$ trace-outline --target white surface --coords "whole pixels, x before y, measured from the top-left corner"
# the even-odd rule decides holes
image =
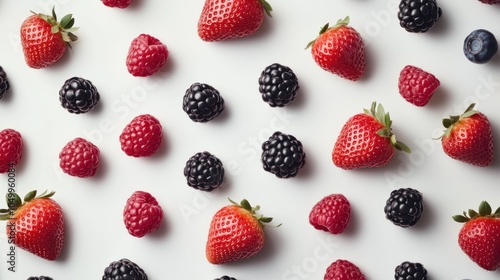
[[[101,279],[104,268],[111,262],[126,256],[144,268],[150,279],[212,279],[227,274],[240,280],[263,279],[322,279],[326,267],[337,258],[347,259],[357,264],[369,280],[392,279],[394,268],[404,260],[422,262],[429,272],[429,279],[450,280],[468,279],[481,280],[499,279],[500,272],[485,272],[466,257],[457,245],[457,235],[461,226],[452,220],[451,216],[469,208],[477,208],[481,200],[488,199],[494,208],[500,204],[498,151],[493,166],[486,168],[475,167],[447,158],[438,142],[431,139],[441,132],[441,117],[461,113],[471,101],[491,120],[495,137],[499,139],[500,57],[485,65],[476,65],[466,60],[462,52],[463,39],[474,29],[485,28],[500,37],[500,28],[497,23],[500,8],[481,4],[477,0],[439,1],[444,16],[428,34],[409,34],[400,27],[396,14],[398,1],[301,1],[269,0],[274,9],[272,20],[267,17],[260,31],[250,38],[208,44],[197,37],[196,25],[204,0],[178,1],[152,1],[142,0],[125,10],[107,8],[98,1],[47,0],[27,1],[0,1],[0,63],[8,73],[12,89],[0,103],[0,129],[11,127],[21,132],[25,142],[24,159],[17,173],[17,190],[21,195],[32,189],[57,191],[55,198],[65,210],[67,233],[63,255],[58,261],[50,262],[18,249],[16,273],[8,273],[3,249],[0,258],[0,279],[25,279],[29,276],[49,275],[57,279]],[[345,171],[335,167],[331,160],[331,150],[342,125],[351,116],[369,107],[372,101],[379,101],[390,112],[398,138],[412,147],[413,155],[398,154],[389,165],[381,169]],[[267,245],[260,254],[249,260],[227,265],[210,265],[205,258],[205,245],[210,218],[218,209],[227,204],[227,197],[237,200],[244,198],[262,207],[262,212],[283,224],[281,228],[267,229]],[[26,66],[19,42],[19,27],[30,11],[49,12],[54,3],[60,16],[70,12],[74,14],[80,39],[58,64],[36,71]],[[367,50],[367,71],[364,80],[356,82],[344,80],[319,68],[304,47],[327,21],[332,23],[348,14],[352,25],[363,35]],[[305,146],[308,162],[295,179],[281,180],[263,170],[260,161],[260,145],[275,129],[295,135]],[[124,127],[134,116],[148,112],[160,120],[164,129],[165,143],[156,156],[138,159],[126,156],[120,149],[118,137]],[[132,192],[139,189],[152,192],[165,211],[165,221],[159,232],[141,239],[129,236],[122,222],[122,211],[126,200]],[[125,60],[130,41],[141,33],[149,33],[166,44],[170,52],[167,65],[161,73],[149,78],[134,78],[126,71]],[[260,99],[257,80],[264,67],[275,62],[292,67],[299,79],[301,89],[297,100],[286,108],[271,108]],[[318,200],[331,193],[343,193],[352,203],[353,218],[346,232],[337,236],[314,230],[308,223],[308,212]],[[102,165],[94,179],[78,179],[62,173],[58,167],[58,154],[63,145],[76,137],[85,137],[100,148]],[[204,193],[187,187],[182,171],[185,161],[197,151],[211,151],[222,160],[226,168],[226,186],[212,193]],[[189,85],[197,81],[210,84],[219,90],[226,102],[226,113],[208,124],[193,123],[181,109],[182,96]],[[390,191],[399,187],[414,187],[424,193],[425,212],[417,227],[406,229],[398,228],[385,219],[383,208]],[[426,107],[418,108],[404,101],[397,91],[397,79],[400,70],[409,63],[436,74],[442,86]],[[73,76],[81,76],[92,81],[102,95],[98,110],[82,115],[71,115],[60,106],[57,93],[64,81]],[[2,236],[0,248],[5,249],[7,240]],[[8,177],[4,174],[0,178],[6,185]]]

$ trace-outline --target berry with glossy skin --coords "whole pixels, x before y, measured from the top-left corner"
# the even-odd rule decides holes
[[[262,71],[258,81],[259,81],[259,91],[261,94],[263,101],[267,102],[272,107],[283,107],[295,100],[299,86],[298,80],[294,72],[289,67],[276,63],[268,66]]]
[[[23,150],[23,140],[21,134],[17,131],[13,129],[5,129],[0,132],[0,173],[6,173],[20,162],[22,158]]]
[[[475,105],[473,102],[462,115],[443,119],[443,123],[445,131],[441,139],[443,150],[449,157],[466,163],[482,167],[488,166],[492,164],[494,155],[493,137],[491,124],[486,116],[480,112],[473,110]]]
[[[159,121],[154,116],[147,114],[136,116],[124,129],[119,138],[121,144],[121,148],[127,155],[135,157],[145,157],[150,156],[157,152],[161,144],[163,136],[162,127]]]
[[[10,85],[8,79],[7,80],[7,75],[3,68],[0,65],[0,99],[2,99],[6,92],[10,89]]]
[[[109,266],[105,268],[104,273],[101,280],[148,280],[147,276],[143,269],[138,265],[130,260],[123,257],[122,259],[112,262]]]
[[[346,170],[364,168],[382,167],[389,163],[395,154],[395,150],[410,152],[410,148],[403,143],[397,140],[391,129],[392,121],[380,103],[377,108],[376,102],[373,102],[370,110],[365,109],[363,113],[357,114],[347,120],[342,128],[333,148],[332,157],[333,162],[336,166]]]
[[[309,215],[309,223],[316,229],[321,230],[335,234],[340,234],[346,229],[349,223],[351,215],[351,208],[350,203],[344,195],[340,194],[331,194],[323,198],[314,205]]]
[[[406,65],[402,70],[399,77],[398,84],[398,88],[401,95],[408,102],[420,107],[425,106],[429,101],[432,96],[436,90],[440,85],[440,81],[432,74],[412,65]]]
[[[279,178],[291,178],[296,176],[298,172],[305,164],[306,156],[301,142],[294,136],[277,131],[267,140],[262,145],[262,149],[261,160],[264,170],[273,174]]]
[[[46,276],[41,276],[37,277],[30,277],[26,280],[54,280],[53,278]]]
[[[143,77],[150,76],[160,71],[160,70],[166,62],[169,54],[167,46],[158,39],[148,34],[141,34],[132,40],[126,60],[126,65],[129,72],[132,76]]]
[[[57,62],[64,54],[68,45],[78,39],[72,32],[79,28],[73,27],[74,21],[71,14],[64,16],[59,23],[53,8],[52,15],[47,15],[39,13],[30,16],[21,24],[20,32],[21,42],[26,63],[29,67],[37,69],[47,67]]]
[[[207,84],[197,82],[193,84],[187,89],[183,98],[183,109],[188,115],[191,120],[202,123],[207,122],[217,117],[223,111],[225,107],[224,100],[217,89]]]
[[[329,267],[328,267],[324,276],[324,280],[364,280],[366,279],[364,275],[360,269],[353,263],[349,261],[341,259],[339,259],[331,263]]]
[[[123,213],[123,219],[128,232],[133,236],[140,238],[158,229],[162,223],[163,217],[163,210],[155,198],[150,193],[143,191],[135,191],[127,200]]]
[[[249,36],[255,33],[260,27],[264,19],[264,12],[271,17],[272,6],[265,0],[232,0],[226,1],[210,0],[206,0],[199,18],[197,29],[199,37],[204,41],[211,42],[240,38]]]
[[[86,113],[93,109],[97,105],[99,104],[100,99],[100,95],[96,88],[91,81],[85,79],[80,77],[73,77],[65,81],[59,92],[59,99],[61,106],[71,113],[78,114]]]
[[[399,7],[398,18],[400,22],[400,26],[404,28],[406,31],[414,33],[424,33],[431,29],[434,25],[440,18],[442,14],[442,10],[438,5],[436,0],[401,0]]]
[[[419,220],[424,210],[423,197],[421,193],[417,190],[410,188],[400,188],[402,189],[393,190],[390,195],[386,202],[384,209],[385,214],[387,219],[396,225],[404,228],[414,226]]]
[[[311,51],[313,58],[320,67],[325,70],[344,78],[354,81],[361,79],[365,72],[365,46],[360,33],[352,27],[348,26],[350,20],[348,16],[344,19],[339,21],[331,28],[328,23],[320,30],[319,35],[316,39],[308,44],[305,48],[312,47]]]
[[[473,31],[466,37],[464,41],[463,50],[465,55],[468,60],[474,63],[481,64],[485,63],[489,61],[494,57],[498,50],[498,43],[494,35],[490,31],[482,29],[478,29]]]
[[[82,178],[90,177],[94,176],[99,166],[99,161],[100,149],[92,143],[82,138],[78,137],[66,144],[59,154],[60,163],[59,164],[64,173],[74,176]]]
[[[225,171],[222,162],[215,156],[210,153],[205,151],[197,153],[190,158],[186,163],[184,169],[184,176],[186,177],[187,183],[189,186],[196,189],[210,192],[222,185],[224,181],[224,177]]]
[[[101,0],[104,5],[110,7],[115,7],[123,9],[128,7],[132,2],[132,0]]]
[[[235,278],[231,277],[224,275],[226,276],[223,276],[219,278],[213,279],[216,280],[238,280]]]
[[[395,272],[394,279],[397,280],[427,280],[427,271],[424,266],[420,263],[416,262],[417,263],[406,261],[404,262],[403,262],[395,268]]]

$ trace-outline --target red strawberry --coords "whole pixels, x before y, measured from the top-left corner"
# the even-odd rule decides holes
[[[420,68],[410,65],[406,65],[402,70],[399,77],[398,86],[399,91],[403,98],[409,102],[417,106],[421,107],[426,105],[440,84],[440,81],[432,74],[425,71]]]
[[[36,191],[31,191],[24,198],[24,203],[16,193],[10,192],[7,195],[7,201],[9,209],[4,209],[0,210],[0,220],[8,220],[6,228],[9,241],[14,243],[19,247],[47,260],[54,260],[59,257],[63,249],[64,241],[65,228],[63,211],[59,204],[52,199],[54,192],[47,193],[45,192],[36,197]]]
[[[142,191],[136,191],[127,200],[123,213],[123,217],[126,228],[131,235],[137,237],[142,237],[158,229],[162,223],[163,217],[163,210],[156,200],[150,193]]]
[[[127,155],[135,157],[143,157],[150,156],[157,152],[160,146],[163,136],[161,123],[156,118],[148,114],[136,116],[124,129],[119,138],[121,144],[121,148]]]
[[[140,34],[139,36],[132,40],[126,60],[127,70],[134,76],[143,77],[150,76],[158,72],[163,66],[165,64],[169,54],[167,47],[159,39],[147,34]]]
[[[464,210],[463,215],[457,215],[453,216],[454,220],[464,224],[458,235],[458,242],[460,247],[467,256],[485,270],[493,271],[500,267],[500,207],[493,214],[491,207],[486,201],[481,201],[479,208],[479,212],[469,209],[467,214]]]
[[[73,27],[74,19],[71,14],[64,16],[59,23],[53,8],[52,15],[47,15],[39,13],[31,15],[22,23],[20,31],[21,35],[21,41],[26,62],[28,66],[37,69],[47,67],[54,64],[64,55],[67,46],[79,38],[72,33],[79,28]]]
[[[23,146],[23,142],[21,134],[17,131],[13,129],[5,129],[0,132],[0,173],[5,173],[9,171],[13,167],[19,163],[22,158]]]
[[[364,113],[357,114],[350,118],[344,125],[336,141],[332,154],[333,163],[338,167],[345,169],[350,169],[380,167],[386,165],[393,157],[395,153],[395,149],[410,153],[410,148],[400,141],[397,141],[395,136],[392,132],[390,116],[385,111],[380,103],[377,108],[376,102],[372,102],[371,110],[364,109]]]
[[[306,49],[312,46],[312,55],[317,64],[322,68],[339,76],[354,81],[359,79],[365,74],[365,47],[361,35],[353,28],[349,26],[349,17],[337,22],[335,26],[329,27],[328,23],[321,29],[318,37],[307,45]]]
[[[204,41],[219,41],[244,37],[252,35],[258,30],[262,23],[264,18],[264,12],[271,17],[272,6],[265,0],[228,0],[224,1],[214,0],[206,0],[198,22],[198,36]]]
[[[238,261],[239,260],[249,258],[260,252],[263,247],[265,242],[264,229],[264,224],[272,221],[272,219],[256,213],[260,208],[259,206],[251,207],[248,201],[244,199],[238,204],[232,201],[232,205],[225,206],[218,211],[216,213],[212,219],[209,230],[206,246],[206,256],[208,261],[213,264],[220,264]]]
[[[312,226],[317,229],[329,232],[333,234],[340,234],[346,229],[350,221],[351,211],[350,203],[344,195],[340,194],[332,194],[325,197],[315,204],[309,215],[309,221]]]
[[[99,165],[99,156],[100,152],[97,146],[90,142],[82,138],[75,138],[75,139],[67,143],[63,148],[59,154],[60,162],[60,166],[63,171],[69,175],[83,178],[94,176]]]
[[[110,7],[115,7],[122,8],[122,9],[126,8],[131,4],[132,0],[101,0],[104,5]]]
[[[483,167],[491,164],[493,160],[493,138],[491,125],[487,117],[483,114],[473,109],[475,105],[473,102],[462,115],[443,119],[443,124],[446,129],[444,134],[441,139],[444,152],[449,156],[454,159],[474,165]]]
[[[328,267],[324,276],[324,280],[364,280],[366,279],[364,275],[358,267],[350,261],[339,259],[330,264],[330,266]]]

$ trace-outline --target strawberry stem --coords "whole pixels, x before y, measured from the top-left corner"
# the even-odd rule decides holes
[[[315,39],[311,41],[306,45],[305,49],[307,49],[312,46],[321,35],[330,30],[338,28],[342,26],[346,26],[348,25],[350,21],[350,17],[348,16],[347,16],[343,19],[339,19],[334,26],[330,27],[328,22],[323,27],[321,27],[319,34]]]
[[[73,14],[68,14],[63,17],[59,23],[57,20],[57,16],[55,12],[55,5],[53,7],[51,15],[48,15],[40,13],[36,13],[32,11],[31,12],[47,22],[51,25],[51,33],[60,33],[63,41],[67,43],[68,47],[72,48],[71,47],[70,43],[79,39],[73,32],[79,29],[77,27],[73,27],[75,20],[72,15]]]
[[[492,209],[490,205],[487,201],[482,201],[479,206],[478,211],[478,212],[472,209],[468,209],[467,214],[465,211],[460,215],[456,215],[452,216],[452,219],[457,222],[461,223],[465,223],[471,220],[476,218],[483,217],[500,218],[500,207],[496,209],[497,210],[493,213],[492,214]]]
[[[5,220],[12,219],[16,210],[20,208],[24,205],[36,199],[46,199],[51,197],[56,193],[53,191],[49,193],[46,191],[36,197],[37,191],[35,190],[29,192],[25,195],[23,201],[17,193],[12,192],[8,192],[5,197],[8,209],[0,209],[0,220]]]
[[[248,200],[244,199],[238,204],[238,203],[228,198],[228,199],[231,203],[232,204],[238,207],[240,207],[251,213],[252,216],[259,221],[259,224],[263,227],[265,227],[268,223],[272,222],[273,218],[265,216],[262,214],[257,213],[260,209],[259,205],[252,207]],[[283,224],[280,224],[275,227],[278,227],[282,225]]]
[[[466,110],[460,115],[452,115],[448,118],[444,118],[442,121],[443,126],[445,127],[444,134],[434,140],[438,140],[446,136],[447,137],[450,135],[453,128],[455,124],[459,123],[460,121],[473,115],[479,112],[477,110],[473,110],[476,103],[472,103],[472,104],[468,106]]]

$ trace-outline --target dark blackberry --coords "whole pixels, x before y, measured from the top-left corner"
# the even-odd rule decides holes
[[[217,157],[205,151],[197,153],[188,160],[184,168],[184,175],[187,179],[187,183],[189,186],[199,190],[208,191],[212,191],[218,187],[221,186],[224,181],[224,175],[225,171],[222,163]]]
[[[267,66],[261,73],[259,80],[259,90],[264,101],[268,103],[272,107],[283,107],[291,102],[295,99],[299,85],[297,77],[289,67],[275,63],[274,64]]]
[[[53,278],[46,276],[41,276],[37,277],[30,277],[26,280],[53,280]]]
[[[207,122],[213,119],[219,115],[225,108],[224,101],[220,94],[216,89],[211,86],[207,84],[199,83],[194,83],[187,89],[185,94],[183,98],[183,110],[187,113],[191,120],[198,122]]]
[[[88,80],[78,77],[73,77],[67,80],[66,80],[59,92],[59,98],[62,107],[69,111],[70,113],[79,114],[88,112],[98,104],[100,100],[100,96],[95,86]]]
[[[130,280],[147,280],[148,278],[144,271],[135,263],[125,258],[112,262],[109,266],[105,268],[104,273],[102,280],[121,280],[125,279]]]
[[[238,280],[235,278],[231,277],[224,275],[226,276],[223,276],[219,278],[213,279],[216,280]]]
[[[414,226],[419,220],[424,210],[423,199],[422,194],[418,191],[414,189],[410,188],[403,188],[392,191],[389,198],[386,202],[384,209],[385,214],[387,219],[394,223],[395,225],[403,227],[407,227]]]
[[[0,99],[2,99],[5,93],[9,90],[10,86],[9,82],[7,78],[7,75],[3,68],[0,65]]]
[[[288,178],[296,176],[300,168],[302,168],[305,162],[305,154],[302,145],[302,143],[293,136],[277,131],[266,141],[262,145],[262,150],[261,159],[264,170],[276,175],[279,178]]]
[[[395,272],[394,279],[397,280],[427,280],[427,271],[421,263],[414,263],[406,261],[399,265],[395,268]]]
[[[442,12],[441,8],[437,4],[436,0],[402,0],[399,5],[398,19],[400,20],[400,25],[409,32],[416,33],[422,33],[426,32],[440,19]]]

